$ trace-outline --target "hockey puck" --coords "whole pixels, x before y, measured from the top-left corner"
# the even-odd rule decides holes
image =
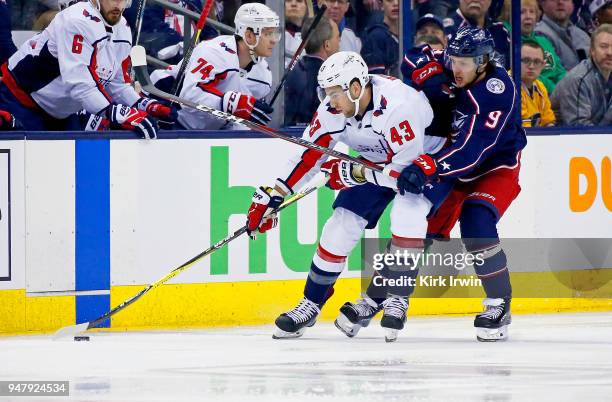
[[[88,336],[75,336],[74,339],[74,341],[90,341],[90,337]]]

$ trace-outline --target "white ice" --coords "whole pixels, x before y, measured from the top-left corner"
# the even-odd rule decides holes
[[[279,401],[385,401],[612,401],[612,313],[577,313],[573,314],[521,315],[513,317],[509,342],[481,343],[475,340],[471,317],[410,317],[407,326],[396,343],[385,344],[379,322],[374,322],[354,339],[347,338],[328,322],[309,329],[301,339],[273,340],[271,326],[161,332],[111,332],[91,333],[91,342],[55,341],[45,336],[31,336],[0,338],[0,380],[70,380],[70,401]],[[29,398],[19,397],[11,400],[22,402]],[[37,399],[46,401],[59,400],[51,398]]]

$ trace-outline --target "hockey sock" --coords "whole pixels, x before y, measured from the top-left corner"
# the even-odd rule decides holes
[[[411,239],[399,237],[394,235],[386,252],[394,256],[393,262],[386,264],[380,271],[375,272],[365,294],[379,304],[386,299],[388,295],[407,297],[413,293],[417,275],[418,275],[418,265],[419,259],[423,252],[423,241],[420,239]]]
[[[460,220],[462,237],[467,251],[475,255],[481,254],[482,263],[475,263],[474,268],[482,284],[488,298],[510,298],[512,292],[507,264],[507,258],[500,244],[496,227],[496,216],[490,208],[477,204],[464,204]]]
[[[317,304],[322,305],[329,297],[333,292],[333,287],[340,273],[336,272],[331,272],[325,271],[317,267],[313,262],[308,276],[304,290],[304,296],[311,301]]]

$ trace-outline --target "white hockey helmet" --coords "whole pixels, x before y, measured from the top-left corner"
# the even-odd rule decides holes
[[[236,35],[244,39],[247,29],[251,29],[256,37],[256,41],[254,45],[249,45],[245,39],[245,43],[249,48],[249,54],[256,64],[261,58],[256,55],[254,49],[258,45],[261,34],[264,28],[279,28],[280,24],[279,16],[274,11],[264,4],[258,3],[245,3],[237,10],[234,21]],[[274,33],[276,41],[280,41],[280,31]]]
[[[317,78],[318,82],[318,94],[321,101],[325,98],[325,88],[330,88],[336,86],[340,86],[347,96],[355,105],[355,113],[353,117],[358,113],[358,104],[365,91],[363,89],[358,98],[354,99],[351,95],[349,89],[351,84],[356,80],[360,83],[361,87],[365,88],[370,79],[367,65],[363,59],[358,53],[350,51],[341,51],[334,54],[324,61],[319,70]]]

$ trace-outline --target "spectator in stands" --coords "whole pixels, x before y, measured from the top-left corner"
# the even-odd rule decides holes
[[[547,37],[553,45],[565,69],[569,71],[573,68],[582,60],[587,59],[589,50],[589,37],[587,33],[572,23],[570,18],[574,10],[574,5],[572,0],[540,0],[540,6],[542,7],[544,14],[541,21],[536,25],[535,31],[538,33]]]
[[[589,10],[593,18],[593,21],[596,27],[602,24],[608,24],[612,23],[612,0],[594,0],[589,6]]]
[[[458,9],[445,21],[446,33],[449,38],[456,33],[458,29],[466,25],[470,25],[485,28],[490,32],[494,40],[496,52],[500,58],[500,62],[508,68],[510,60],[510,37],[508,32],[504,26],[503,22],[495,22],[488,17],[489,8],[491,7],[492,0],[460,0]]]
[[[443,22],[439,18],[432,14],[427,14],[418,19],[416,26],[416,31],[415,36],[418,37],[429,36],[433,36],[439,38],[439,41],[443,48],[446,44],[447,38],[444,32],[444,27]]]
[[[457,9],[459,1],[457,0],[418,0],[414,2],[414,9],[418,17],[421,17],[427,14],[432,14],[443,18],[453,13]]]
[[[430,46],[433,50],[444,50],[446,44],[442,42],[439,37],[431,35],[420,35],[415,38],[414,44],[418,47],[426,44]]]
[[[355,31],[361,37],[366,28],[374,23],[382,21],[383,18],[382,5],[380,0],[349,0],[350,5],[349,10],[346,15],[348,21],[351,28],[355,27]]]
[[[523,42],[530,41],[536,41],[541,47],[545,54],[544,60],[546,61],[546,65],[542,71],[539,79],[546,87],[549,94],[552,94],[555,86],[565,75],[566,71],[552,43],[544,36],[535,32],[535,28],[540,12],[536,0],[522,0],[521,5],[521,37]]]
[[[551,105],[547,90],[542,81],[538,79],[545,65],[545,54],[543,48],[536,42],[532,40],[527,40],[522,43],[521,52],[521,82],[522,80],[521,95],[522,106],[521,110],[523,125],[525,127],[548,126],[554,125],[556,120]]]
[[[285,125],[292,125],[306,123],[310,121],[320,102],[317,95],[317,76],[319,68],[327,58],[339,50],[340,42],[339,30],[335,22],[324,16],[312,32],[310,39],[305,47],[306,53],[300,60],[289,74],[285,85],[285,98],[288,100],[285,105]],[[305,33],[311,25],[313,20],[309,19],[303,25],[301,32]]]
[[[399,77],[399,0],[381,0],[384,16],[383,21],[369,26],[363,35],[364,39],[362,52],[361,52],[371,74],[384,74]]]
[[[351,29],[346,26],[345,16],[350,7],[349,0],[319,0],[317,4],[328,6],[325,15],[337,24],[341,35],[340,46],[340,51],[353,51],[357,53],[361,53],[362,43],[358,36]]]
[[[11,28],[11,10],[7,4],[6,0],[0,0],[0,65],[4,63],[16,50],[15,46],[12,39]]]
[[[289,64],[291,57],[286,55],[289,54],[293,55],[296,52],[302,41],[301,28],[307,13],[307,9],[306,0],[285,0],[285,67]]]
[[[602,24],[592,34],[591,40],[590,57],[580,63],[565,76],[557,85],[551,99],[553,109],[559,122],[565,125],[579,126],[610,125],[612,121],[612,110],[611,106],[612,84],[610,80],[610,74],[612,70],[612,24]]]

